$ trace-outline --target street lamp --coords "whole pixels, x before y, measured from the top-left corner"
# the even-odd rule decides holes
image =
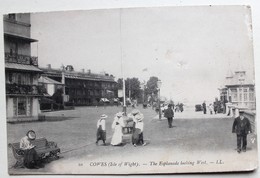
[[[144,80],[144,83],[141,83],[141,88],[143,91],[143,105],[145,102],[145,90],[146,84]]]
[[[161,80],[158,80],[157,82],[158,94],[159,108],[159,119],[160,121],[162,116],[161,115],[161,110],[160,97],[160,88],[162,83]]]

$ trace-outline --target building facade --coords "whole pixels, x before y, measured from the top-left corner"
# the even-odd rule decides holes
[[[114,76],[106,74],[98,74],[92,73],[89,69],[86,73],[83,69],[81,72],[74,71],[73,66],[69,65],[61,69],[53,69],[49,64],[47,68],[40,68],[44,72],[43,76],[48,77],[65,85],[64,90],[64,99],[68,102],[72,103],[76,106],[84,105],[85,106],[94,106],[100,104],[104,99],[104,98],[112,102],[117,96],[117,84],[115,81]]]
[[[41,76],[38,81],[39,85],[40,86],[44,89],[47,97],[51,97],[55,92],[58,88],[59,89],[63,88],[63,84],[60,82],[54,80],[50,78],[45,76]]]
[[[256,108],[255,93],[255,86],[253,80],[249,79],[250,78],[246,75],[246,71],[235,71],[234,74],[227,76],[225,82],[225,86],[219,89],[220,91],[220,95],[221,101],[225,101],[225,100],[232,104],[234,106],[239,108],[250,109],[254,110]]]
[[[39,105],[39,99],[42,95],[42,91],[38,86],[38,79],[42,71],[38,67],[38,57],[31,57],[31,43],[38,41],[31,38],[30,35],[30,14],[9,14],[4,16],[4,40],[5,62],[6,91],[6,105],[7,121],[18,121],[37,120],[40,112]]]

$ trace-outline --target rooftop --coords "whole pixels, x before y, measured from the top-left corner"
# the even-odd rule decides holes
[[[39,79],[39,83],[49,84],[53,84],[64,85],[62,83],[57,81],[45,76],[41,76]]]
[[[249,78],[247,74],[246,76],[246,71],[236,71],[231,75],[226,77],[225,86],[229,86],[242,85],[254,85],[254,80]]]
[[[41,70],[48,76],[61,77],[63,71],[66,78],[78,79],[87,80],[89,80],[111,81],[115,82],[115,77],[113,75],[103,74],[99,74],[93,73],[89,71],[88,72],[84,72],[65,70],[54,68],[44,68],[40,67]]]

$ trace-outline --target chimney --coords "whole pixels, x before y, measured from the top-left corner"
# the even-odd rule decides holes
[[[85,73],[85,69],[81,69],[81,72],[84,73]]]
[[[47,64],[47,68],[50,69],[51,69],[51,64]]]
[[[89,68],[88,70],[88,74],[91,74],[91,70]]]

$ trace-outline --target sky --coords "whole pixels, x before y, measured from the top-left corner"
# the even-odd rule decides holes
[[[212,101],[219,96],[218,88],[223,85],[226,75],[237,70],[245,70],[249,76],[253,79],[254,71],[250,8],[246,6],[189,6],[183,7],[139,8],[75,11],[39,13],[31,14],[31,37],[40,40],[32,46],[32,55],[38,56],[40,66],[45,68],[48,63],[54,68],[58,68],[62,65],[73,65],[75,70],[88,69],[97,73],[104,71],[117,77],[137,77],[141,81],[147,81],[150,76],[156,76],[162,80],[161,95],[174,100],[187,103],[201,103],[205,100]]]

